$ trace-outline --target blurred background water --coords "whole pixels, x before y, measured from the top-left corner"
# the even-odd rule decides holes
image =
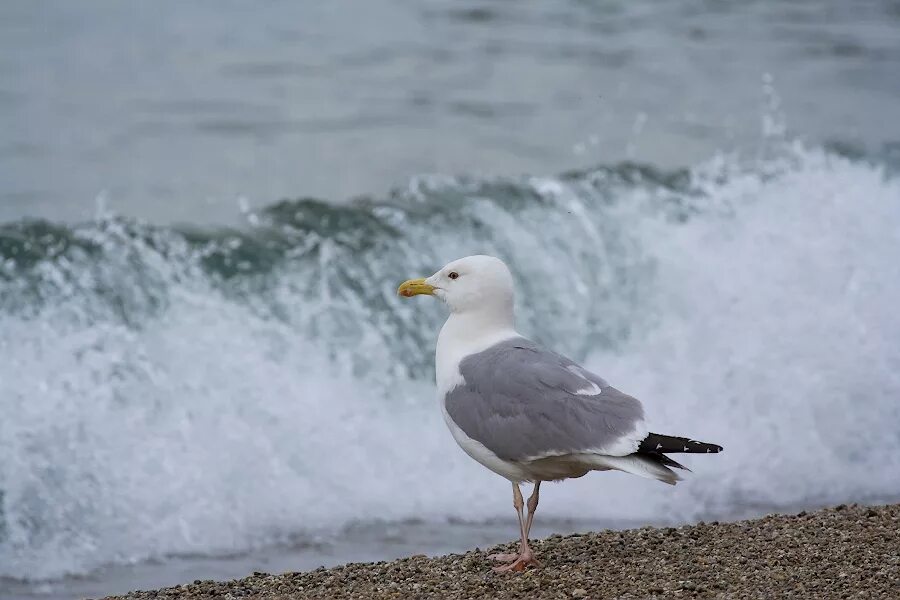
[[[874,152],[897,142],[900,84],[898,68],[900,9],[895,1],[686,2],[668,3],[609,1],[526,2],[344,1],[321,3],[267,2],[262,6],[230,1],[127,3],[100,0],[31,2],[11,0],[0,6],[1,221],[34,216],[79,221],[93,216],[96,195],[104,192],[117,212],[162,223],[234,221],[236,197],[262,207],[279,198],[306,195],[340,201],[354,195],[380,194],[422,173],[482,175],[554,174],[574,168],[635,159],[665,168],[690,166],[717,151],[748,147],[758,139],[762,75],[772,74],[792,130],[818,142],[841,142]]]
[[[482,251],[508,260],[518,281],[521,330],[585,363],[644,402],[656,428],[723,443],[726,453],[694,462],[691,479],[673,490],[610,473],[550,487],[541,506],[541,532],[738,516],[834,502],[898,500],[900,491],[900,140],[900,4],[889,1],[624,2],[266,2],[122,3],[93,0],[76,3],[8,1],[0,5],[0,548],[0,597],[99,595],[199,578],[463,548],[512,538],[507,486],[461,453],[446,432],[433,397],[433,349],[441,307],[394,297],[399,280],[432,272],[447,260]]]

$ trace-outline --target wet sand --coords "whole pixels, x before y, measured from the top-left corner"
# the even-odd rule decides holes
[[[839,506],[819,511],[792,515],[776,515],[733,523],[708,523],[672,528],[645,528],[549,537],[532,543],[544,567],[523,573],[495,574],[486,555],[514,548],[512,544],[434,558],[416,556],[387,562],[350,564],[328,569],[276,575],[256,573],[247,578],[226,582],[200,581],[161,590],[132,592],[117,599],[162,599],[263,598],[270,599],[330,598],[353,599],[384,598],[398,599],[527,598],[539,599],[592,598],[900,598],[900,504],[881,506]]]

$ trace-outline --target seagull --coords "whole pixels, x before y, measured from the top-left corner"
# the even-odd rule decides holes
[[[497,572],[523,571],[529,566],[540,566],[528,542],[542,482],[581,477],[591,471],[618,470],[673,485],[681,479],[671,468],[688,469],[665,454],[672,453],[718,453],[723,447],[682,437],[655,434],[648,431],[641,402],[609,385],[604,379],[564,356],[543,347],[517,333],[514,320],[514,285],[509,268],[497,257],[478,255],[454,260],[429,277],[404,281],[397,290],[400,296],[432,295],[445,303],[451,311],[438,336],[435,358],[437,391],[443,416],[455,441],[475,461],[511,482],[521,538],[518,553],[493,554],[488,558],[505,564],[494,567]],[[527,517],[520,484],[533,482],[533,491],[527,502]]]

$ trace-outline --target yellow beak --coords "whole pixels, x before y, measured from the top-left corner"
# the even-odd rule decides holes
[[[398,289],[398,295],[406,297],[411,297],[417,295],[433,295],[434,287],[426,283],[424,278],[417,279],[413,279],[403,282]]]

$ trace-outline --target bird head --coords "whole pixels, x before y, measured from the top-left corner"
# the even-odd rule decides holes
[[[513,302],[513,281],[511,273],[504,262],[495,257],[483,255],[474,255],[452,261],[427,278],[408,280],[401,284],[398,290],[398,294],[405,297],[420,295],[428,295],[437,297],[445,303],[454,314],[480,310],[512,312]]]

